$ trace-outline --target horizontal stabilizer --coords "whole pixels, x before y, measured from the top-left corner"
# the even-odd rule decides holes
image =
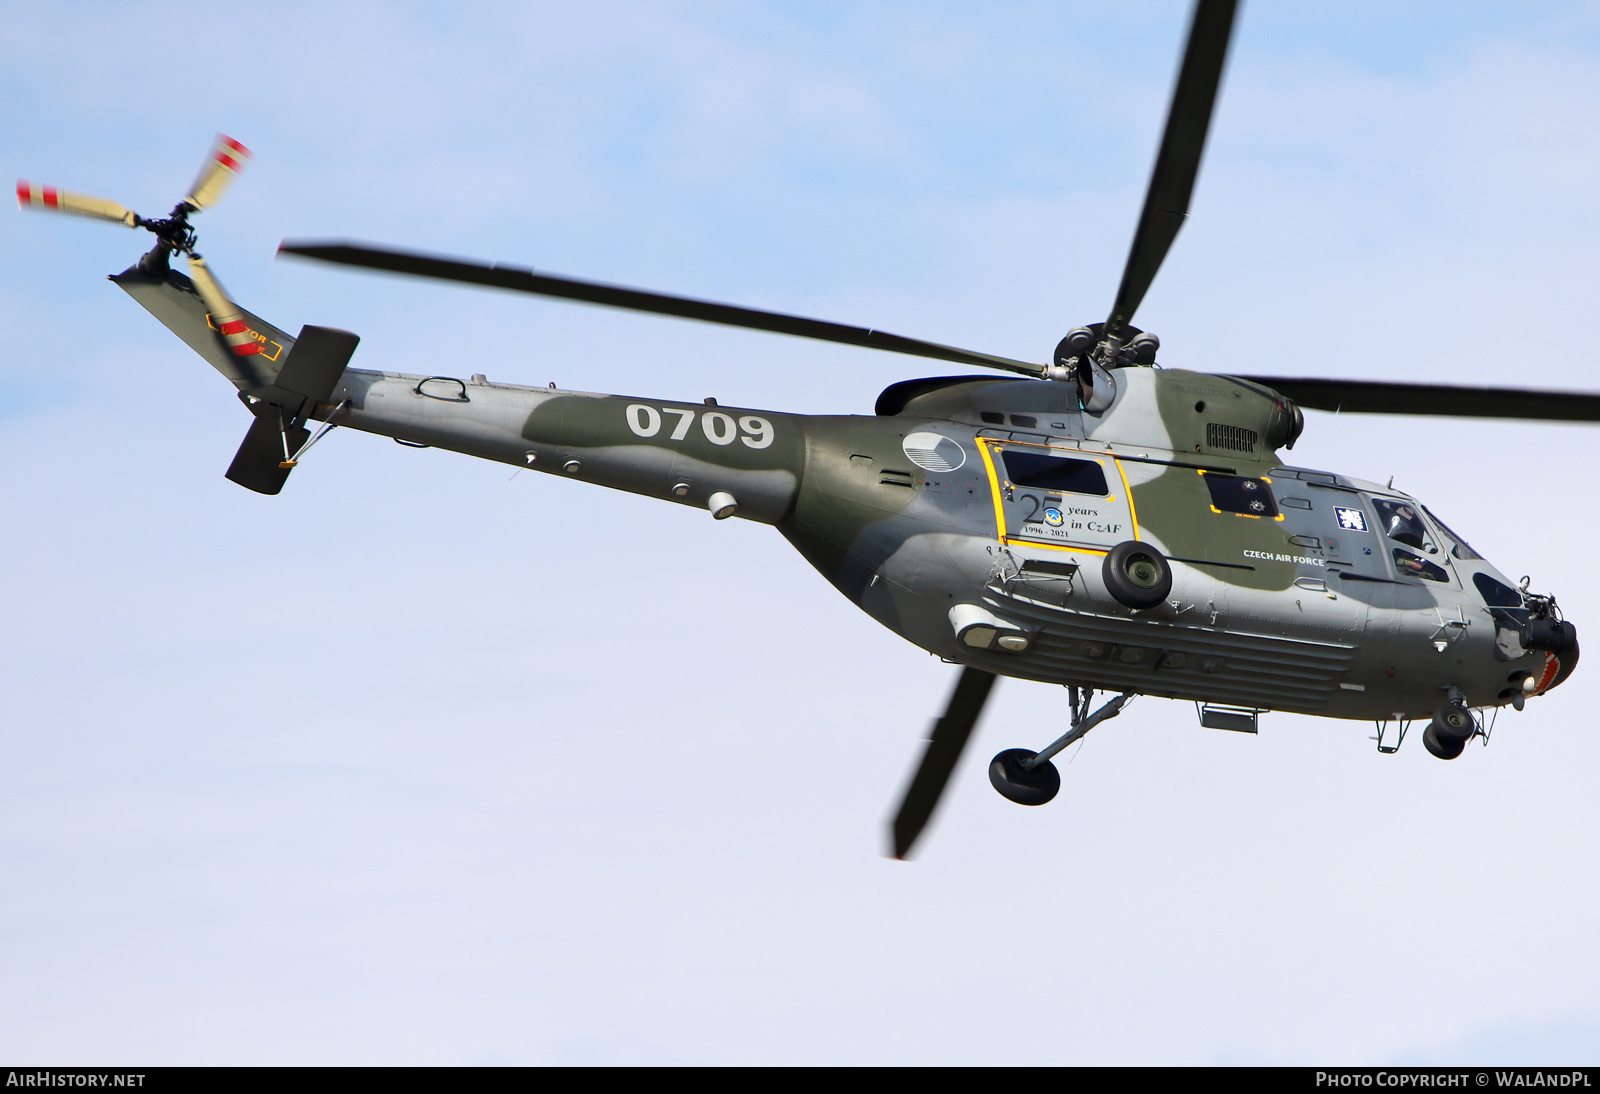
[[[328,403],[360,340],[359,336],[341,329],[304,325],[272,386],[317,403]]]
[[[256,417],[226,474],[226,478],[244,487],[263,494],[274,495],[281,491],[292,469],[281,465],[287,461],[287,454],[297,451],[309,439],[309,431],[302,427],[290,425],[286,430],[280,430],[278,423],[267,417]]]

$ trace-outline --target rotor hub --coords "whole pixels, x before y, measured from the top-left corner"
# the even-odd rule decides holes
[[[1160,345],[1158,336],[1124,324],[1119,335],[1107,336],[1105,323],[1096,323],[1072,329],[1058,344],[1053,355],[1053,366],[1072,374],[1090,361],[1107,369],[1153,365]]]

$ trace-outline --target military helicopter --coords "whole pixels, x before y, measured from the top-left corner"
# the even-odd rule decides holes
[[[583,481],[772,525],[845,596],[891,630],[961,670],[891,823],[891,853],[906,858],[931,816],[999,675],[1066,686],[1068,731],[1042,749],[1007,748],[989,763],[991,785],[1014,803],[1044,805],[1061,786],[1052,758],[1141,694],[1194,701],[1204,726],[1251,732],[1269,710],[1377,722],[1379,750],[1393,753],[1418,719],[1427,751],[1449,760],[1486,734],[1484,714],[1545,693],[1571,676],[1579,656],[1577,634],[1552,597],[1513,583],[1416,499],[1392,488],[1283,462],[1305,425],[1302,410],[1600,421],[1600,394],[1202,373],[1158,366],[1159,339],[1131,322],[1186,217],[1236,17],[1236,0],[1198,0],[1157,157],[1122,278],[1107,319],[1069,330],[1046,363],[1032,363],[836,323],[476,262],[353,243],[284,242],[280,254],[808,338],[1016,374],[933,376],[890,384],[867,415],[816,416],[496,383],[484,379],[351,369],[357,335],[314,325],[292,335],[233,303],[199,254],[190,218],[216,201],[250,156],[244,145],[223,136],[188,194],[165,219],[147,219],[113,202],[19,181],[19,205],[104,219],[155,233],[156,246],[112,280],[230,380],[253,421],[225,475],[248,490],[276,495],[315,444],[339,426]],[[170,269],[176,254],[187,259],[188,277]]]

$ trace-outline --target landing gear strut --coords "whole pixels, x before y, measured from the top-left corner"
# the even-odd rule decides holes
[[[1019,748],[1002,751],[994,757],[989,768],[990,782],[1001,795],[1018,804],[1034,806],[1050,802],[1060,789],[1060,774],[1050,759],[1082,737],[1098,724],[1119,714],[1134,693],[1126,692],[1112,699],[1091,714],[1089,710],[1094,691],[1071,686],[1069,690],[1071,709],[1071,729],[1039,753]]]

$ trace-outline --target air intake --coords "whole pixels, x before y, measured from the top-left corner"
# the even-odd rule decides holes
[[[1246,453],[1254,453],[1258,438],[1257,432],[1246,428],[1216,423],[1207,423],[1206,442],[1207,447],[1213,450]]]

